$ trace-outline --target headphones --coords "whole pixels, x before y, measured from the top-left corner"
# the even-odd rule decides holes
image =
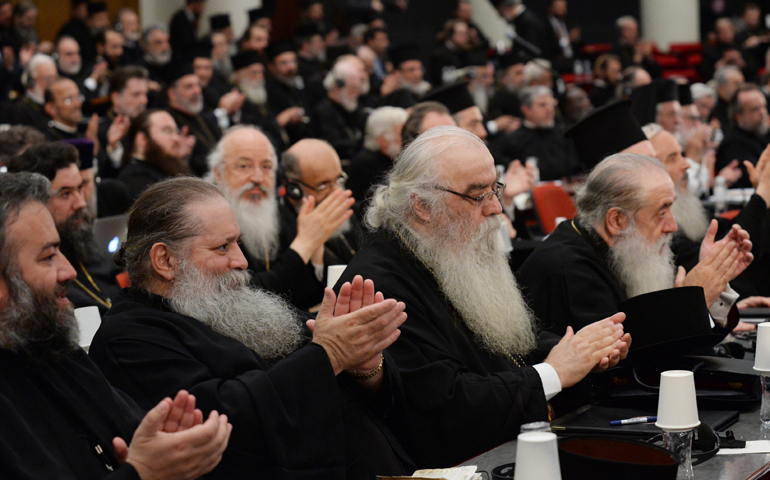
[[[323,86],[327,91],[331,90],[336,87],[340,89],[345,87],[346,83],[344,78],[341,77],[332,69],[325,77],[323,81]]]
[[[278,192],[279,197],[286,197],[295,201],[300,201],[304,196],[301,186],[295,181],[288,178],[281,169],[278,173],[279,182],[281,185]]]

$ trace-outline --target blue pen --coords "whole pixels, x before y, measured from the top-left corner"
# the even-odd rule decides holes
[[[617,420],[613,420],[609,422],[611,426],[615,426],[630,425],[639,424],[652,423],[657,421],[657,416],[643,416],[641,417],[635,417],[627,419]]]

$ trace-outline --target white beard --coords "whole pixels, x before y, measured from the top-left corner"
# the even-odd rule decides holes
[[[298,348],[302,340],[302,332],[298,318],[286,302],[276,295],[249,286],[250,277],[246,271],[234,270],[219,276],[209,274],[189,264],[183,262],[179,267],[172,290],[169,294],[170,307],[177,312],[196,319],[212,328],[217,333],[239,341],[254,351],[267,361],[272,361],[282,358]]]
[[[487,110],[490,96],[488,89],[482,86],[483,87],[469,89],[470,92],[476,106],[478,106],[482,113],[486,115]]]
[[[677,196],[672,206],[672,211],[676,220],[678,227],[685,236],[692,241],[700,243],[704,238],[710,222],[706,212],[697,197],[691,193],[687,189],[677,188]]]
[[[429,238],[423,237],[409,229],[403,228],[402,235],[425,264],[433,271],[444,294],[460,314],[467,327],[473,332],[476,343],[484,349],[496,355],[517,354],[524,357],[536,347],[536,337],[532,313],[525,303],[511,270],[499,236],[500,223],[497,216],[487,218],[475,232],[447,210],[435,223],[435,229]]]
[[[58,64],[59,70],[63,73],[67,75],[77,75],[80,71],[82,67],[82,62],[79,62],[68,65],[64,65]]]
[[[251,102],[261,106],[266,104],[267,100],[267,95],[265,85],[263,81],[258,82],[242,82],[240,85],[240,89]]]
[[[226,188],[223,193],[232,206],[234,212],[242,233],[241,242],[248,252],[257,258],[264,258],[265,254],[270,259],[275,259],[279,245],[279,231],[280,227],[277,200],[271,191],[261,190],[266,197],[257,202],[243,198],[243,193],[256,187],[253,183],[248,183],[234,194]]]
[[[349,97],[342,92],[339,97],[339,103],[346,111],[350,112],[354,112],[358,107],[358,98],[353,98]]]
[[[649,245],[647,239],[639,233],[635,226],[630,226],[610,249],[610,267],[617,275],[629,298],[656,291],[673,288],[675,279],[675,272],[674,257],[670,247],[671,234],[666,234],[654,245]]]
[[[407,89],[411,91],[416,95],[421,96],[428,92],[431,88],[431,84],[424,80],[417,84],[413,84],[405,82],[402,82],[402,86]]]

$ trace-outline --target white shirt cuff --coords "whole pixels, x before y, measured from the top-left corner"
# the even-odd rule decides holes
[[[495,121],[494,120],[490,120],[486,123],[486,127],[489,135],[495,135],[499,130],[497,125]]]
[[[98,87],[97,81],[90,77],[87,77],[83,82],[84,86],[90,90],[91,91],[96,91]]]
[[[732,289],[728,283],[725,289],[720,295],[720,296],[709,308],[709,312],[713,320],[722,327],[725,327],[727,323],[727,316],[733,305],[739,299],[739,294]]]
[[[217,120],[218,125],[221,130],[226,130],[230,125],[230,120],[225,110],[220,108],[215,108],[213,112]]]
[[[547,402],[562,391],[560,380],[555,370],[550,364],[545,363],[541,363],[533,366],[533,367],[537,372],[541,379],[546,400]]]
[[[121,165],[124,149],[122,143],[118,143],[118,146],[112,151],[107,153],[109,157],[114,168],[119,169]]]

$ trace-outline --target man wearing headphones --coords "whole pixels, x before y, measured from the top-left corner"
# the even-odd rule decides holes
[[[24,93],[11,104],[0,109],[0,123],[7,123],[13,125],[24,125],[31,126],[40,131],[45,131],[50,119],[43,109],[45,91],[48,87],[57,77],[57,71],[55,62],[50,56],[43,54],[34,54],[22,74],[21,79],[25,89]]]
[[[254,284],[262,288],[286,296],[295,307],[308,309],[320,303],[323,296],[323,267],[324,245],[336,230],[350,218],[354,201],[350,192],[335,188],[325,188],[323,197],[306,196],[294,176],[285,186],[285,197],[289,197],[298,209],[289,216],[285,209],[281,209],[275,194],[276,171],[278,163],[275,151],[269,139],[257,128],[239,125],[229,130],[209,156],[209,179],[219,186],[232,206],[242,234],[240,240]],[[319,190],[319,184],[312,184]]]

